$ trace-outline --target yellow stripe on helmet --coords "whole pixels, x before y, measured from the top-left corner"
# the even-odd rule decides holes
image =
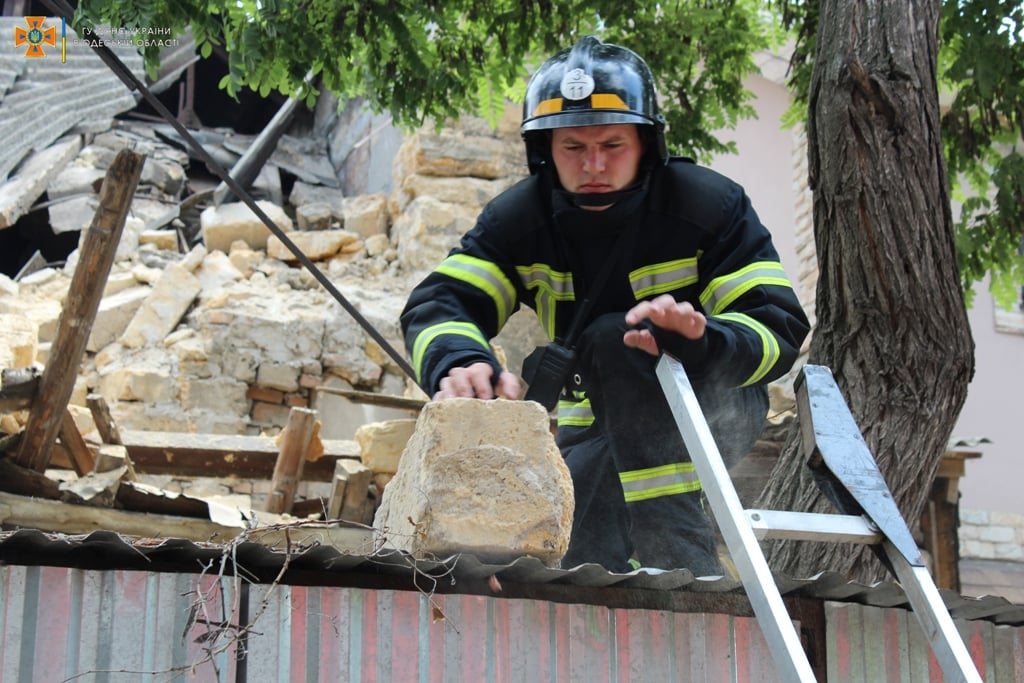
[[[595,93],[590,96],[592,109],[610,109],[629,110],[628,105],[624,102],[620,96],[612,93]],[[561,112],[564,108],[564,99],[560,97],[546,100],[539,103],[532,115],[533,117]]]

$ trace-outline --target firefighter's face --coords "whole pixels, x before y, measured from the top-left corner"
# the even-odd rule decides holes
[[[552,157],[560,182],[565,190],[575,193],[604,193],[623,189],[635,182],[644,148],[635,124],[612,124],[610,125],[558,128],[552,131]],[[608,206],[586,207],[596,210],[605,210]]]

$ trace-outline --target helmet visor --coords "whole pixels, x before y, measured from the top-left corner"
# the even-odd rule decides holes
[[[524,122],[521,129],[524,132],[538,130],[549,130],[558,128],[621,124],[655,125],[650,119],[642,115],[628,111],[596,110],[569,111],[557,112],[532,118]]]

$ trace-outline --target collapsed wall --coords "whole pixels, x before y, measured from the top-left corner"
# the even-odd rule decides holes
[[[125,429],[237,434],[272,434],[284,426],[292,406],[318,409],[324,438],[351,438],[361,423],[409,414],[385,408],[353,405],[329,390],[357,390],[403,396],[421,395],[413,383],[243,203],[205,207],[199,218],[203,243],[182,255],[174,230],[146,230],[144,221],[131,217],[91,333],[72,404],[83,407],[87,392],[103,395],[116,422]],[[408,135],[393,162],[392,193],[343,197],[338,190],[297,181],[282,206],[261,199],[260,206],[396,350],[405,355],[397,320],[410,288],[454,246],[486,202],[525,173],[514,110],[497,130],[473,119],[436,131],[432,126]],[[45,360],[75,262],[74,253],[64,268],[47,268],[17,282],[4,277],[0,283],[0,367],[24,367]],[[113,155],[107,145],[124,144],[125,134],[97,136],[78,157],[92,162],[92,171],[77,170],[78,175],[95,179]],[[528,317],[508,329],[512,347],[528,347],[539,330]],[[88,411],[78,410],[84,433],[90,432]]]

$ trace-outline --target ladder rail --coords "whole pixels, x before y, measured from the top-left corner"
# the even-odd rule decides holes
[[[713,482],[712,486],[705,485],[704,490],[743,584],[782,680],[814,683],[816,679],[793,623],[752,529],[746,520],[742,505],[689,380],[679,362],[663,353],[657,365],[656,372],[698,476],[702,482]]]
[[[881,545],[946,678],[950,683],[983,683],[979,673],[926,567],[908,559],[907,548],[899,546],[866,515],[845,515],[744,509],[683,367],[677,360],[663,354],[657,364],[656,373],[721,532],[740,577],[780,675],[787,681],[813,682],[815,677],[759,543],[759,539],[772,538]],[[887,519],[887,528],[893,528],[894,519]],[[905,528],[899,537],[910,536]]]

